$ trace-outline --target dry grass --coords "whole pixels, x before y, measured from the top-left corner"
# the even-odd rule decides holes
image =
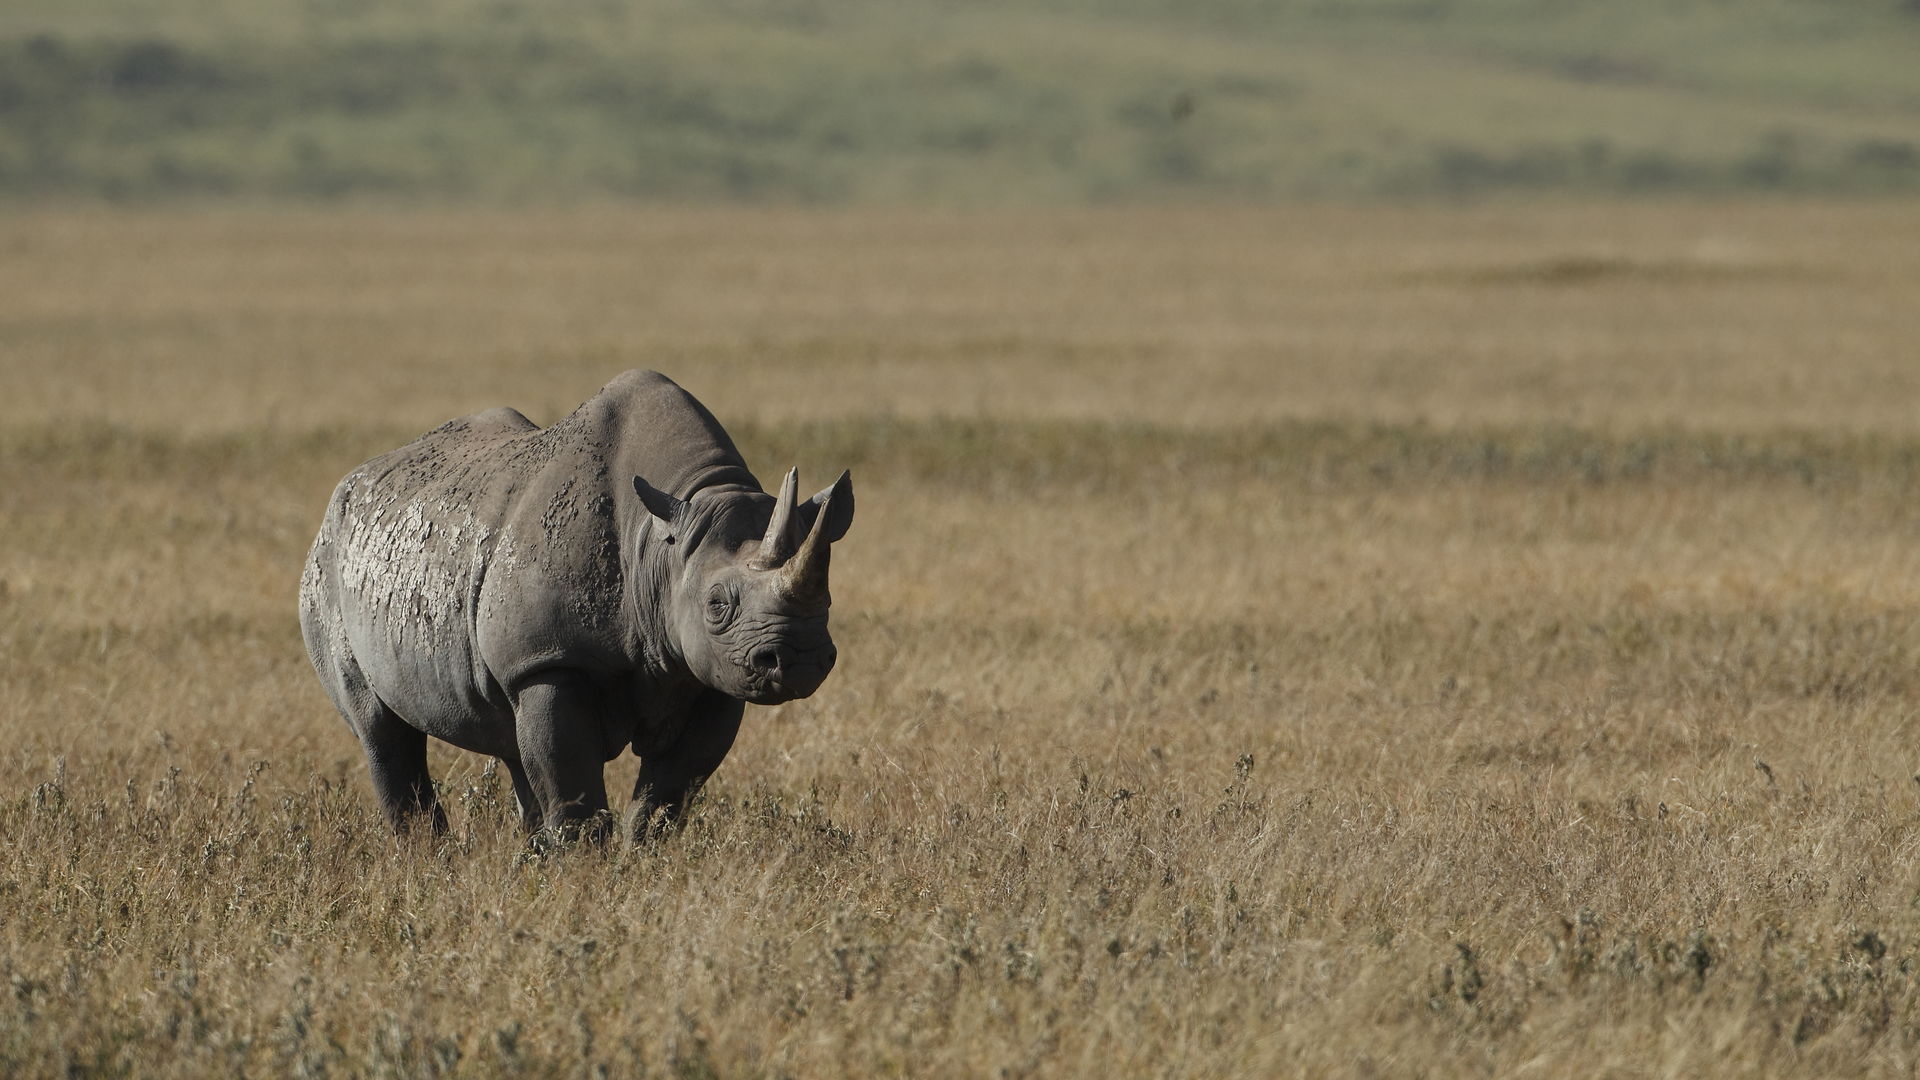
[[[769,1075],[1905,1075],[1920,1067],[1920,756],[1909,744],[1920,687],[1920,429],[1911,297],[1920,293],[1920,208],[1863,206],[1121,212],[975,216],[743,214],[19,216],[0,229],[0,699],[13,748],[0,770],[0,1070],[24,1074]],[[305,669],[291,612],[299,562],[330,484],[352,463],[454,413],[510,402],[548,420],[624,366],[669,369],[730,422],[759,470],[855,468],[862,515],[835,566],[843,666],[814,700],[758,711],[686,833],[642,851],[529,858],[511,824],[510,795],[475,757],[436,754],[456,821],[450,841],[395,843],[380,828],[356,748]]]

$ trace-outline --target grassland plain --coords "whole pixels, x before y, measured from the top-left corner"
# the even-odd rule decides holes
[[[0,226],[0,699],[9,749],[0,767],[0,1069],[12,1075],[1402,1075],[1908,1075],[1920,1066],[1920,753],[1911,745],[1920,675],[1920,419],[1915,412],[1920,206],[1676,206],[973,213],[586,210],[532,214],[22,213]],[[291,613],[299,564],[330,486],[352,464],[456,413],[508,402],[550,421],[621,368],[670,370],[728,421],[759,471],[855,469],[863,502],[835,569],[842,667],[814,699],[756,713],[685,832],[645,850],[528,857],[503,782],[474,757],[435,751],[455,825],[446,840],[394,842],[378,822],[357,750],[310,677]]]

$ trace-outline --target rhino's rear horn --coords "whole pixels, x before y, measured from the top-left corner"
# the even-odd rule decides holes
[[[768,528],[753,565],[761,569],[773,569],[785,563],[793,556],[799,545],[799,538],[794,512],[797,495],[797,468],[793,468],[786,474],[777,497]]]
[[[819,507],[804,541],[782,570],[782,586],[789,595],[804,602],[824,601],[828,594],[828,575],[831,543],[844,533],[851,517],[853,496],[850,474],[844,471],[833,485],[816,497]]]

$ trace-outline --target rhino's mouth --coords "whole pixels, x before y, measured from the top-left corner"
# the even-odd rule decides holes
[[[835,663],[837,650],[830,644],[810,649],[798,649],[783,640],[764,643],[749,651],[747,668],[749,672],[746,700],[756,704],[777,704],[809,696],[821,685]]]
[[[771,705],[809,697],[824,681],[832,665],[803,664],[781,668],[776,675],[754,681],[746,700],[754,704]]]

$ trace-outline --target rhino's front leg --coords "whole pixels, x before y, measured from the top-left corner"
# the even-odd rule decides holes
[[[571,672],[546,672],[518,690],[515,701],[517,743],[528,786],[540,808],[546,837],[565,841],[583,837],[600,842],[610,833],[604,777],[604,749],[596,695],[583,677]]]
[[[517,806],[524,829],[530,835],[537,834],[544,822],[540,804],[534,793],[525,769],[517,759],[503,759],[502,762],[508,770],[513,785]]]
[[[646,840],[658,812],[667,824],[679,820],[692,797],[730,751],[743,718],[744,702],[714,691],[708,691],[694,700],[679,738],[666,751],[644,755],[634,791],[634,803],[628,818],[629,834],[635,842]]]

